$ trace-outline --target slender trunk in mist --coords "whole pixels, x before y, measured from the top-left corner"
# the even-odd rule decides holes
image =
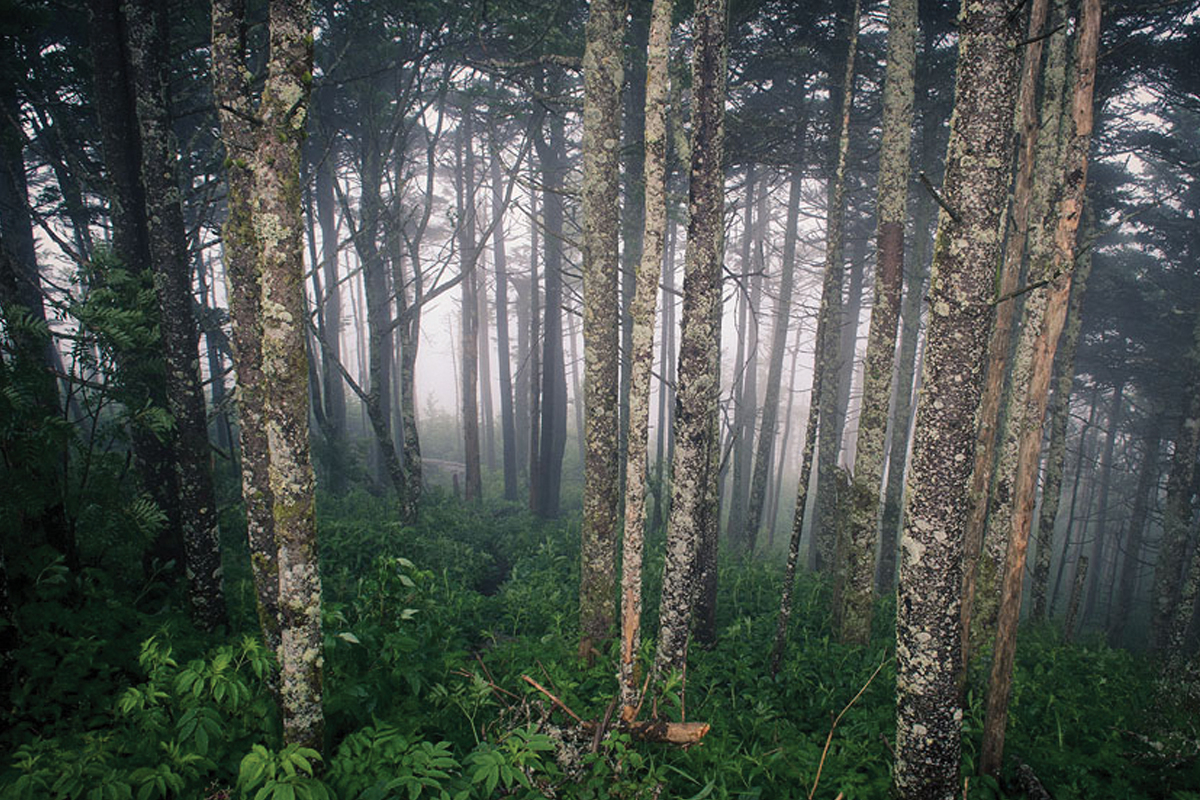
[[[471,270],[475,276],[476,287],[478,338],[479,394],[483,449],[483,462],[491,472],[497,467],[495,441],[495,415],[492,389],[489,323],[486,274],[479,264]],[[482,241],[476,246],[482,251]]]
[[[1050,431],[1038,524],[1037,548],[1031,586],[1032,596],[1031,621],[1036,622],[1046,619],[1051,609],[1046,605],[1054,530],[1061,498],[1071,392],[1074,375],[1074,365],[1081,328],[1082,305],[1088,278],[1092,267],[1092,259],[1089,250],[1080,260],[1075,269],[1067,320],[1059,348],[1053,394],[1049,411]],[[1067,548],[1064,543],[1064,562]],[[1070,541],[1069,530],[1065,540]]]
[[[784,479],[788,461],[785,454],[789,452],[788,448],[793,424],[793,411],[797,392],[794,388],[797,371],[798,358],[800,351],[801,328],[798,324],[789,368],[787,385],[788,393],[783,432],[780,442],[780,454],[775,471],[774,483],[767,507],[768,531],[767,548],[773,550],[775,539],[775,528],[779,515],[783,492]]]
[[[646,477],[648,470],[648,431],[658,276],[662,269],[668,220],[666,198],[666,101],[669,87],[668,66],[672,0],[654,0],[647,45],[644,115],[645,165],[644,222],[641,236],[642,248],[630,314],[633,324],[630,340],[629,421],[627,444],[621,594],[621,718],[629,722],[635,717],[640,691],[636,660],[640,644],[641,589],[645,526]]]
[[[461,407],[463,429],[465,473],[464,496],[467,501],[479,501],[482,497],[479,408],[478,404],[479,382],[479,317],[476,242],[476,224],[473,113],[465,104],[470,101],[464,98],[462,117],[456,139],[456,170],[455,183],[458,217],[459,251],[462,274],[461,287]]]
[[[1082,621],[1085,625],[1094,614],[1101,589],[1100,583],[1097,578],[1102,572],[1108,535],[1107,529],[1115,445],[1119,434],[1124,410],[1124,394],[1125,386],[1123,382],[1115,386],[1107,419],[1107,437],[1099,468],[1099,496],[1096,502],[1097,516],[1093,535],[1091,552],[1092,574],[1087,586],[1087,591],[1082,611]]]
[[[1150,645],[1155,652],[1171,657],[1178,656],[1187,627],[1176,624],[1176,615],[1184,608],[1183,585],[1188,535],[1192,528],[1194,510],[1191,499],[1194,487],[1197,455],[1200,451],[1200,313],[1197,312],[1192,344],[1186,360],[1187,373],[1183,403],[1183,419],[1174,443],[1174,449],[1167,481],[1163,517],[1163,530],[1152,590]],[[1200,553],[1193,553],[1192,562],[1200,562]],[[1183,613],[1191,613],[1189,604]]]
[[[338,366],[341,356],[342,306],[339,267],[338,231],[335,215],[336,202],[334,188],[336,177],[334,152],[327,152],[316,166],[314,190],[316,205],[316,214],[321,240],[321,259],[320,270],[323,276],[324,291],[322,314],[324,322],[320,332],[322,338],[321,381],[327,437],[327,451],[331,459],[328,472],[331,492],[340,493],[345,490],[348,454],[346,448],[346,398],[344,382]]]
[[[529,507],[535,513],[539,512],[541,480],[539,467],[541,414],[540,404],[542,381],[541,359],[542,345],[540,332],[541,310],[539,303],[539,242],[538,195],[536,191],[530,191],[530,230],[529,331],[529,343],[530,347],[528,372],[529,404],[528,428],[529,432],[527,457],[528,469]],[[535,131],[534,142],[541,138],[540,120]]]
[[[171,130],[164,57],[168,35],[165,9],[148,0],[137,0],[122,6],[128,33],[131,71],[137,91],[136,107],[141,145],[141,178],[144,185],[149,248],[158,299],[163,350],[167,373],[167,402],[173,417],[179,482],[179,503],[193,617],[200,626],[209,631],[226,621],[221,560],[205,406],[198,367],[197,330],[193,315],[191,276],[187,258],[181,194],[175,165],[177,150]]]
[[[1016,88],[1014,41],[1020,36],[1009,4],[1000,0],[984,0],[964,6],[959,18],[959,54],[955,99],[942,193],[947,209],[940,213],[929,292],[930,320],[914,434],[911,477],[902,538],[897,623],[897,735],[893,790],[904,800],[952,800],[960,796],[962,710],[959,703],[962,558],[967,519],[960,501],[968,490],[976,440],[975,417],[984,384],[983,363],[989,332],[985,324],[993,298],[995,266],[999,259],[1003,208],[1011,175],[1010,156]]]
[[[673,453],[674,395],[670,377],[675,375],[675,307],[676,295],[674,285],[675,270],[674,265],[676,229],[668,214],[665,253],[662,264],[663,305],[662,334],[659,363],[660,371],[655,459],[655,477],[653,483],[655,494],[655,506],[651,519],[656,530],[665,524],[669,503],[663,500],[668,496],[666,484]]]
[[[757,304],[751,306],[750,288],[751,272],[750,259],[753,223],[755,165],[751,162],[746,169],[741,245],[740,250],[741,278],[737,286],[737,342],[733,378],[733,418],[731,435],[734,439],[729,519],[727,524],[730,540],[736,545],[744,541],[744,519],[748,488],[748,461],[752,454],[754,425],[754,418],[757,412],[756,404],[747,405],[747,390],[754,392],[755,382],[747,365],[749,325],[757,323]],[[751,314],[756,315],[752,324],[750,318]]]
[[[1006,563],[1002,579],[1000,602],[980,761],[980,773],[998,776],[1001,766],[1015,658],[1028,541],[1033,518],[1044,421],[1055,354],[1067,316],[1079,227],[1083,212],[1093,120],[1093,95],[1100,30],[1100,0],[1084,0],[1079,19],[1069,128],[1061,155],[1058,197],[1051,216],[1044,218],[1042,231],[1054,230],[1049,253],[1034,247],[1027,279],[1032,283],[1047,281],[1045,289],[1036,289],[1027,297],[1011,382],[1013,387],[1012,422],[1018,438]]]
[[[1074,581],[1063,626],[1063,639],[1065,643],[1069,643],[1073,640],[1085,585],[1087,580],[1089,561],[1088,555],[1081,555],[1078,560]]]
[[[552,114],[549,119],[549,136],[534,139],[543,172],[542,178],[545,233],[544,273],[545,277],[540,435],[538,466],[540,480],[537,492],[538,505],[536,513],[545,518],[556,517],[559,512],[562,464],[566,441],[567,396],[563,341],[562,307],[563,299],[562,253],[564,220],[563,191],[566,146],[565,123],[562,114]]]
[[[690,148],[689,222],[686,249],[682,321],[677,388],[672,496],[660,606],[660,630],[654,672],[661,679],[685,666],[688,635],[697,588],[695,565],[703,520],[705,496],[710,486],[711,451],[719,444],[714,440],[713,414],[718,403],[719,315],[723,245],[723,167],[727,8],[725,0],[699,0],[694,13],[693,100],[693,124]]]
[[[1149,429],[1143,442],[1144,451],[1129,524],[1129,534],[1124,550],[1123,561],[1121,565],[1117,598],[1112,607],[1107,633],[1110,647],[1120,647],[1123,641],[1141,571],[1141,550],[1151,506],[1156,504],[1159,481],[1159,456],[1161,452],[1162,415],[1160,409],[1153,409]]]
[[[827,192],[824,274],[820,312],[823,324],[822,336],[817,343],[817,368],[823,372],[820,395],[812,400],[820,410],[817,476],[817,499],[812,536],[813,547],[810,560],[816,570],[835,570],[837,501],[835,473],[841,436],[840,425],[842,420],[838,418],[840,355],[843,319],[844,245],[846,206],[846,163],[849,149],[850,119],[853,107],[855,69],[861,9],[861,0],[855,0],[853,11],[846,21],[848,44],[840,86],[831,93],[831,110],[836,109],[835,122],[839,133],[830,158],[831,169]]]
[[[807,115],[801,118],[799,147],[801,158],[791,170],[780,277],[772,326],[770,357],[762,407],[762,417],[759,436],[757,442],[743,534],[740,538],[747,553],[753,552],[757,542],[757,535],[762,523],[768,477],[775,443],[784,358],[792,309],[792,298],[795,281],[795,261],[799,207],[803,176],[802,158]],[[769,519],[768,524],[773,526],[775,520]]]
[[[510,334],[508,322],[508,288],[507,257],[503,219],[505,189],[501,177],[499,147],[495,140],[496,134],[494,128],[491,135],[491,170],[493,214],[495,218],[493,229],[493,255],[496,289],[496,317],[502,446],[503,456],[504,496],[506,500],[516,501],[518,496],[517,445],[516,425],[513,404],[513,385],[510,348]]]
[[[978,421],[979,432],[969,499],[971,510],[967,532],[963,590],[964,670],[975,652],[987,646],[994,635],[1007,542],[1012,515],[1012,485],[1016,467],[1018,432],[1015,417],[1019,412],[1013,399],[1028,381],[1028,348],[1032,340],[1024,339],[1026,350],[1016,358],[1025,365],[1012,368],[1025,374],[1016,376],[1006,397],[1005,391],[1019,300],[1014,296],[1020,276],[1031,219],[1036,226],[1034,246],[1046,251],[1050,238],[1042,227],[1053,212],[1046,203],[1031,213],[1031,192],[1045,198],[1058,177],[1058,144],[1066,61],[1065,32],[1053,37],[1044,83],[1040,130],[1038,126],[1036,91],[1045,39],[1040,38],[1049,11],[1049,0],[1033,0],[1025,37],[1032,42],[1022,49],[1024,58],[1017,102],[1017,170],[1006,247],[998,281],[998,296],[1005,299],[997,303],[987,358],[986,378]],[[1037,310],[1032,309],[1022,326],[1022,334],[1041,325]],[[1043,253],[1032,253],[1031,261],[1041,258]]]
[[[913,116],[917,17],[916,0],[892,0],[889,6],[887,71],[884,84],[883,132],[880,159],[877,242],[877,267],[864,373],[863,396],[850,497],[845,586],[842,593],[841,639],[862,644],[869,640],[875,569],[875,551],[889,407],[904,263],[904,237],[911,134]]]
[[[571,378],[571,404],[575,418],[574,428],[576,436],[576,444],[580,462],[584,462],[587,448],[585,442],[584,399],[579,378],[579,366],[582,360],[579,354],[577,335],[578,331],[577,318],[583,316],[581,311],[577,314],[573,312],[568,312],[567,325],[567,337]]]
[[[1090,461],[1095,440],[1096,422],[1099,409],[1099,392],[1094,388],[1091,395],[1089,415],[1080,430],[1078,451],[1075,464],[1071,493],[1071,500],[1068,510],[1063,542],[1053,590],[1046,614],[1051,615],[1058,604],[1058,599],[1065,571],[1070,559],[1070,552],[1077,520],[1076,511],[1085,463]],[[1082,552],[1087,526],[1085,521],[1079,537],[1079,552]],[[1089,498],[1085,505],[1090,508],[1090,481],[1089,484]]]

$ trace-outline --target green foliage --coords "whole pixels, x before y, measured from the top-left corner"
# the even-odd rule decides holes
[[[321,755],[314,750],[293,744],[288,745],[278,752],[274,752],[256,743],[240,763],[237,784],[242,796],[256,800],[329,800],[332,796],[324,783],[315,776],[313,763],[321,761]]]

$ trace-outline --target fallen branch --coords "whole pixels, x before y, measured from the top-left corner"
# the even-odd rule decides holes
[[[523,680],[545,695],[557,706],[575,720],[579,725],[585,725],[584,721],[558,698],[536,681],[527,675],[522,675]]]
[[[818,786],[823,768],[835,729],[843,716],[863,694],[873,681],[887,661],[886,657],[876,668],[870,677],[858,692],[846,705],[833,721],[824,747],[812,788],[808,794],[808,800],[812,800]]]

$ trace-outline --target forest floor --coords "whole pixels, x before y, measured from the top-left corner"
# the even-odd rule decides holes
[[[137,562],[97,546],[78,575],[48,557],[12,567],[30,598],[17,612],[23,642],[0,718],[0,797],[7,798],[365,798],[837,798],[887,798],[895,735],[894,602],[878,602],[873,641],[866,647],[841,645],[831,633],[827,584],[817,576],[801,575],[783,669],[773,678],[768,669],[783,567],[772,560],[721,560],[717,642],[709,649],[693,643],[686,675],[674,675],[641,713],[712,725],[700,745],[681,747],[633,741],[627,733],[582,730],[563,707],[584,720],[604,720],[616,691],[616,647],[589,666],[577,658],[578,522],[539,522],[517,507],[494,502],[470,508],[447,496],[431,496],[416,528],[396,525],[386,501],[358,492],[319,503],[324,591],[326,757],[281,746],[271,693],[272,662],[257,640],[247,556],[233,507],[225,514],[226,578],[232,630],[204,636],[189,625],[178,593],[160,577],[144,581]],[[1146,658],[1087,639],[1067,645],[1050,626],[1021,631],[1003,782],[974,777],[964,783],[966,798],[1023,797],[1018,771],[1027,764],[1053,798],[1200,800],[1200,681],[1165,683]],[[982,700],[987,664],[978,663],[968,681],[963,740],[963,775],[973,775],[983,715]],[[644,632],[654,633],[661,561],[652,556],[646,568]],[[643,640],[642,662],[652,659],[651,641]],[[647,553],[663,549],[652,536]]]

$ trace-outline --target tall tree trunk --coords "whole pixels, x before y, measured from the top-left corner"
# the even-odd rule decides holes
[[[529,297],[529,337],[530,347],[528,377],[529,391],[529,420],[528,455],[529,507],[535,514],[540,512],[540,496],[541,482],[539,462],[540,455],[541,395],[542,380],[541,359],[542,345],[540,332],[541,310],[539,306],[539,243],[538,194],[535,190],[530,192],[530,227],[531,231]],[[538,121],[534,127],[533,135],[535,142],[541,139],[542,125],[542,115],[534,115]]]
[[[646,479],[648,471],[648,430],[653,364],[653,348],[658,280],[662,267],[667,228],[666,173],[666,104],[669,88],[669,49],[673,0],[654,0],[647,45],[644,115],[644,218],[641,238],[642,248],[636,275],[636,288],[630,313],[633,323],[630,341],[629,407],[621,581],[621,718],[631,722],[635,716],[640,693],[636,660],[640,645],[641,587],[646,513]]]
[[[1142,544],[1151,506],[1156,505],[1159,482],[1159,456],[1161,452],[1162,416],[1159,409],[1152,409],[1150,428],[1143,441],[1144,452],[1129,523],[1129,536],[1125,546],[1119,581],[1119,592],[1112,610],[1107,633],[1110,646],[1119,647],[1123,642],[1141,571],[1141,558]]]
[[[677,384],[672,497],[660,606],[660,630],[654,672],[660,678],[685,666],[688,634],[696,592],[695,565],[712,460],[711,449],[717,447],[712,421],[720,390],[714,379],[719,358],[719,308],[721,301],[721,269],[723,250],[723,168],[727,6],[725,0],[701,0],[696,6],[694,18],[693,91],[692,133],[690,147],[691,173],[681,335]]]
[[[138,91],[136,106],[141,146],[141,178],[145,191],[149,249],[153,265],[167,375],[168,404],[174,420],[179,489],[179,503],[193,617],[202,628],[210,631],[226,621],[221,559],[204,399],[199,376],[198,334],[192,310],[192,290],[182,210],[181,192],[175,167],[177,151],[171,130],[163,56],[168,52],[166,9],[150,0],[132,0],[122,6],[128,33],[132,75]]]
[[[473,113],[465,96],[459,111],[462,116],[456,139],[456,198],[459,222],[458,229],[461,272],[461,407],[463,426],[465,474],[464,496],[467,501],[482,499],[479,403],[479,322],[476,224]]]
[[[505,192],[501,177],[499,144],[496,140],[497,133],[493,127],[489,140],[491,144],[491,171],[493,216],[493,258],[496,286],[496,317],[500,402],[504,487],[504,498],[509,501],[517,501],[518,486],[516,425],[513,404],[513,386],[508,318],[508,286],[507,257],[503,219],[505,204],[504,198]]]
[[[324,282],[322,344],[322,352],[328,354],[321,359],[321,381],[328,440],[330,490],[336,493],[344,492],[348,454],[346,450],[346,402],[344,382],[337,365],[341,355],[342,308],[339,263],[338,233],[335,215],[335,200],[334,183],[337,179],[334,151],[324,154],[316,166],[314,191],[316,203],[316,214],[321,240],[321,271]]]
[[[1046,619],[1050,610],[1047,606],[1047,594],[1055,525],[1061,498],[1071,391],[1074,375],[1074,365],[1081,328],[1083,298],[1092,265],[1092,259],[1089,250],[1076,266],[1067,321],[1059,347],[1053,395],[1049,412],[1050,432],[1038,525],[1037,548],[1031,586],[1032,598],[1031,621],[1037,622]]]
[[[1045,223],[1053,224],[1053,210],[1047,202],[1031,211],[1031,192],[1047,199],[1058,177],[1058,145],[1065,70],[1065,34],[1054,39],[1046,71],[1041,130],[1037,125],[1036,89],[1044,40],[1042,36],[1050,0],[1034,0],[1030,13],[1021,82],[1018,92],[1018,132],[1020,148],[1006,250],[999,278],[999,297],[988,354],[987,374],[979,417],[979,443],[976,449],[970,498],[971,508],[967,535],[963,593],[964,669],[975,651],[983,650],[994,636],[1008,536],[1013,514],[1013,484],[1016,468],[1020,412],[1014,399],[1028,382],[1029,348],[1040,323],[1040,300],[1028,304],[1015,364],[1009,364],[1018,303],[1015,296],[1031,220],[1036,226],[1031,261],[1042,259],[1050,244]],[[1011,372],[1015,375],[1005,396],[1006,376]]]
[[[904,263],[904,240],[910,144],[913,115],[917,17],[916,0],[893,0],[889,5],[887,69],[884,88],[883,129],[880,158],[877,242],[877,267],[864,375],[863,396],[852,483],[845,586],[842,595],[841,634],[842,640],[865,644],[870,637],[871,605],[875,576],[875,549],[889,407]]]
[[[566,139],[562,114],[554,114],[549,119],[550,136],[535,138],[535,144],[543,170],[543,201],[545,232],[544,270],[545,276],[541,404],[540,447],[538,462],[539,481],[537,513],[544,518],[556,517],[559,511],[562,464],[566,441],[567,396],[563,341],[562,309],[563,299],[562,251],[564,216],[562,193],[564,180]]]
[[[659,361],[660,377],[658,391],[657,428],[655,455],[655,477],[652,485],[655,491],[655,504],[652,520],[655,529],[665,525],[668,503],[663,501],[667,494],[666,482],[670,479],[667,470],[672,462],[674,417],[673,388],[668,376],[675,374],[675,264],[676,227],[667,215],[665,255],[662,262],[663,316],[661,328],[662,336]],[[670,175],[664,174],[664,184]]]
[[[1176,610],[1180,608],[1189,531],[1191,531],[1194,512],[1192,501],[1197,456],[1200,451],[1200,309],[1197,309],[1192,345],[1188,353],[1186,387],[1183,397],[1183,416],[1180,429],[1175,440],[1170,470],[1168,474],[1163,515],[1163,530],[1152,590],[1150,645],[1155,652],[1174,657],[1183,641],[1177,637],[1178,626],[1173,625]],[[1200,554],[1192,554],[1193,561],[1200,561]]]
[[[1015,53],[1010,44],[1020,36],[1008,4],[1000,0],[984,0],[964,5],[959,18],[959,56],[955,99],[942,195],[947,209],[940,215],[931,277],[929,330],[914,434],[912,468],[902,542],[897,617],[897,735],[893,785],[899,798],[950,800],[959,796],[962,711],[959,702],[960,617],[963,541],[967,517],[960,501],[968,489],[975,444],[975,421],[984,377],[981,365],[986,347],[995,265],[1000,257],[1001,215],[1009,182],[1015,84]]]
[[[821,371],[825,373],[821,381],[821,395],[812,400],[820,406],[817,458],[817,500],[812,537],[813,544],[813,566],[818,570],[835,570],[837,502],[835,474],[841,437],[841,421],[838,414],[841,337],[844,319],[842,286],[845,273],[844,253],[846,168],[849,146],[849,126],[853,105],[856,58],[861,9],[861,0],[855,0],[853,11],[845,21],[848,46],[839,90],[831,92],[831,100],[836,97],[840,102],[830,104],[837,114],[834,118],[839,133],[831,152],[830,164],[832,168],[827,187],[824,274],[820,313],[825,317],[822,339],[817,344]]]
[[[801,157],[791,170],[780,277],[772,326],[770,357],[762,407],[762,417],[759,436],[757,442],[743,537],[745,553],[753,552],[756,545],[758,531],[761,526],[766,492],[766,484],[772,460],[782,379],[783,362],[792,310],[792,298],[795,281],[795,260],[799,206],[803,176],[803,157],[807,115],[800,119],[800,139],[796,145]]]
[[[270,455],[269,470],[275,532],[279,548],[279,599],[281,618],[280,668],[284,742],[320,750],[323,746],[321,593],[314,501],[314,480],[309,447],[308,369],[304,345],[304,272],[301,209],[300,164],[313,62],[310,9],[307,0],[272,0],[269,7],[270,51],[261,105],[261,126],[254,166],[254,225],[261,261],[262,291],[262,365],[264,385],[264,420]]]
[[[1063,543],[1053,590],[1048,607],[1047,613],[1051,615],[1058,604],[1058,599],[1066,567],[1070,559],[1070,551],[1076,525],[1076,511],[1085,463],[1091,459],[1091,448],[1095,440],[1095,435],[1088,436],[1096,430],[1096,421],[1099,408],[1099,391],[1093,388],[1091,398],[1089,415],[1080,430],[1078,452],[1076,458],[1071,493],[1071,500],[1068,510]],[[1087,525],[1085,520],[1080,536],[1080,551],[1081,553]],[[1091,506],[1090,496],[1086,506]]]
[[[1095,530],[1092,536],[1091,564],[1092,568],[1083,605],[1081,622],[1086,625],[1094,614],[1101,589],[1097,576],[1103,573],[1106,543],[1108,538],[1108,514],[1110,506],[1109,498],[1111,490],[1114,454],[1125,407],[1125,386],[1122,381],[1115,386],[1107,419],[1107,436],[1099,467],[1099,496],[1094,506],[1097,510]],[[1093,508],[1091,503],[1084,507]],[[1081,546],[1085,539],[1081,537]]]
[[[1045,219],[1043,231],[1055,222],[1051,253],[1034,251],[1029,273],[1030,282],[1048,281],[1044,291],[1036,289],[1026,300],[1023,326],[1017,348],[1013,374],[1014,398],[1020,401],[1012,414],[1019,436],[1006,564],[1004,571],[980,762],[981,773],[997,776],[1001,767],[1025,571],[1025,560],[1034,507],[1044,420],[1055,353],[1067,315],[1079,225],[1082,216],[1093,121],[1093,95],[1100,30],[1100,0],[1084,0],[1079,20],[1070,126],[1061,160],[1060,190],[1053,216]]]
[[[151,271],[144,191],[140,179],[141,150],[134,104],[136,92],[130,72],[127,38],[118,0],[90,3],[89,38],[96,95],[106,100],[95,105],[105,170],[113,252],[125,268],[141,276]],[[150,551],[162,564],[174,559],[181,565],[185,561],[178,499],[179,483],[173,440],[160,438],[142,425],[133,425],[130,434],[140,483],[168,519],[165,527]],[[167,406],[165,376],[161,350],[140,349],[118,353],[119,368],[136,377],[131,382],[145,386],[146,400],[161,409]]]
[[[734,546],[744,547],[744,517],[749,487],[748,460],[752,458],[753,448],[754,419],[757,413],[756,404],[748,405],[746,401],[752,397],[756,382],[746,361],[750,350],[749,333],[750,325],[757,327],[757,304],[751,306],[750,285],[752,272],[750,255],[753,236],[754,185],[756,178],[755,164],[749,163],[746,170],[740,256],[741,276],[737,286],[737,341],[732,390],[733,416],[731,435],[733,439],[730,508],[727,526],[728,535]]]
[[[495,423],[494,400],[492,390],[489,324],[486,272],[477,264],[473,272],[476,282],[478,341],[479,392],[481,429],[483,446],[482,450],[483,462],[491,472],[497,468],[495,440]],[[482,252],[482,241],[476,246]]]

